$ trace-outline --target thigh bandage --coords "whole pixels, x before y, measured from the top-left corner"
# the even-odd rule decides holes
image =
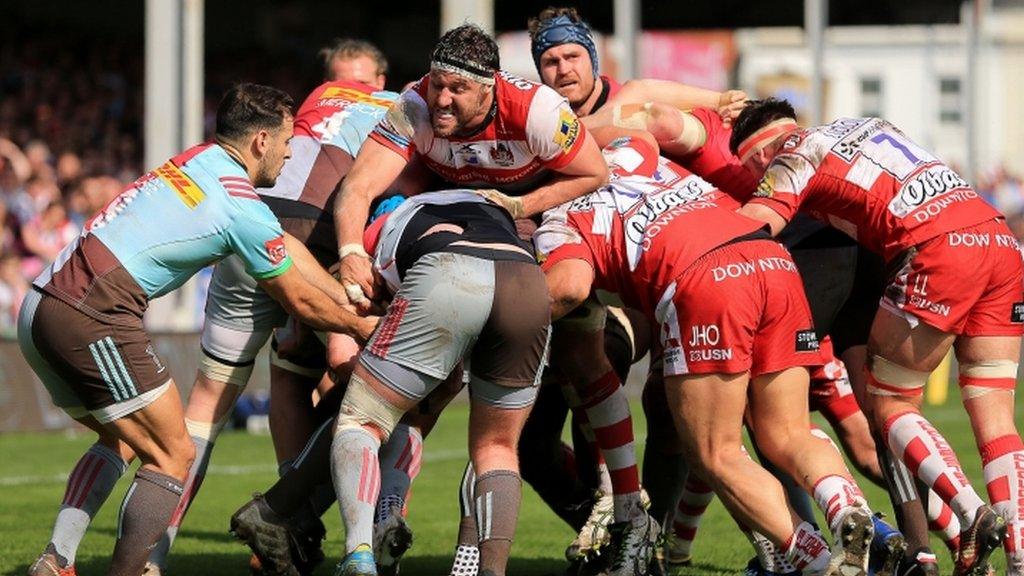
[[[337,419],[335,433],[347,428],[361,428],[368,425],[374,426],[383,433],[385,442],[404,414],[404,410],[395,407],[376,393],[364,379],[354,372],[350,379]]]
[[[868,393],[878,396],[900,396],[913,397],[921,395],[931,372],[926,372],[908,369],[876,355],[871,356],[871,367],[869,372]]]
[[[980,397],[997,390],[1007,390],[1014,393],[1018,368],[1018,363],[1011,360],[1001,359],[961,364],[959,370],[959,383],[963,400]]]
[[[199,372],[207,378],[216,382],[222,382],[244,388],[247,384],[254,368],[254,361],[252,360],[244,364],[225,361],[210,355],[206,350],[202,350],[199,368]]]

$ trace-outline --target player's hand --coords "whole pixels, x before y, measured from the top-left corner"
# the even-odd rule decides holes
[[[361,344],[365,344],[369,339],[375,330],[381,318],[378,316],[368,316],[359,318],[356,325],[356,334],[353,335],[356,340]]]
[[[720,97],[717,111],[722,119],[724,125],[729,126],[732,121],[736,119],[747,103],[747,95],[742,90],[726,90]]]
[[[349,301],[361,311],[367,310],[372,300],[376,295],[371,261],[365,253],[350,253],[344,255],[339,264],[339,279],[343,286]]]
[[[522,198],[509,196],[495,189],[479,189],[474,192],[503,208],[510,213],[513,219],[520,219],[525,217],[525,213]]]

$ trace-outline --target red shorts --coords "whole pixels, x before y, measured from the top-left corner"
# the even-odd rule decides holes
[[[752,377],[780,371],[795,366],[814,366],[822,364],[811,316],[799,274],[788,252],[779,243],[769,240],[753,240],[734,243],[713,250],[695,262],[665,291],[657,307],[656,317],[660,325],[660,340],[664,348],[664,370],[666,376],[693,374],[735,374],[749,371]]]
[[[944,234],[909,249],[889,268],[896,271],[890,277],[880,305],[894,313],[906,317],[913,327],[919,321],[947,333],[970,336],[1019,336],[1024,334],[1024,269],[1017,241],[1003,220],[998,219]]]
[[[845,366],[842,361],[835,357],[830,337],[826,336],[821,342],[820,351],[825,364],[812,370],[810,376],[809,402],[811,411],[818,411],[833,425],[860,411],[849,380],[849,376]]]

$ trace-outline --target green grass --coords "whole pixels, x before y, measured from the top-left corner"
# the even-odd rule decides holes
[[[228,517],[256,490],[266,489],[276,478],[270,437],[228,432],[219,439],[206,480],[182,528],[170,557],[169,572],[178,575],[247,575],[248,550],[227,533]],[[0,434],[0,575],[21,575],[47,542],[64,488],[64,477],[93,439],[91,435],[29,434]],[[425,460],[410,503],[410,522],[416,534],[415,543],[401,572],[406,576],[447,574],[450,554],[454,546],[459,515],[456,495],[466,455],[467,405],[453,403],[425,443]],[[563,550],[572,537],[571,531],[543,506],[532,490],[525,490],[509,573],[516,575],[560,574],[564,567]],[[682,574],[737,574],[753,552],[716,500],[704,520],[694,548],[696,565]],[[92,524],[77,556],[78,573],[84,576],[104,574],[113,548],[117,506],[131,475],[127,474]],[[979,460],[964,412],[955,398],[946,406],[927,409],[927,414],[952,443],[976,487],[983,490]],[[324,517],[329,531],[325,549],[329,560],[316,573],[328,574],[342,552],[343,542],[339,516],[335,507]],[[861,483],[875,509],[892,514],[884,492],[865,481]],[[943,573],[952,570],[942,543],[933,538],[933,546],[943,561]],[[639,406],[635,406],[635,424],[640,444],[644,428]],[[996,573],[1004,573],[1002,552],[996,552]]]

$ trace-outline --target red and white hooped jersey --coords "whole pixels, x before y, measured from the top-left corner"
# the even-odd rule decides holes
[[[803,210],[851,236],[867,248],[880,254],[888,261],[908,248],[945,233],[1001,217],[1000,213],[985,202],[963,177],[913,142],[889,122],[876,118],[843,118],[827,125],[798,131],[790,135],[762,178],[751,202],[767,206],[789,221],[798,210]]]
[[[626,305],[652,314],[665,289],[695,261],[719,246],[763,228],[763,224],[735,212],[738,203],[697,176],[677,166],[670,184],[655,178],[661,168],[656,151],[642,140],[623,138],[610,143],[603,151],[611,169],[609,184],[545,215],[545,221],[533,236],[545,270],[566,259],[582,259],[591,264],[595,272],[594,288],[618,294]]]
[[[494,95],[496,110],[483,129],[471,136],[446,138],[434,136],[426,100],[429,79],[426,75],[415,85],[402,93],[399,101],[378,125],[369,137],[409,159],[414,151],[419,153],[427,166],[446,180],[460,186],[497,188],[507,192],[521,192],[537,185],[548,169],[556,170],[570,163],[582,147],[586,136],[586,130],[565,99],[550,88],[500,71],[495,77]]]

